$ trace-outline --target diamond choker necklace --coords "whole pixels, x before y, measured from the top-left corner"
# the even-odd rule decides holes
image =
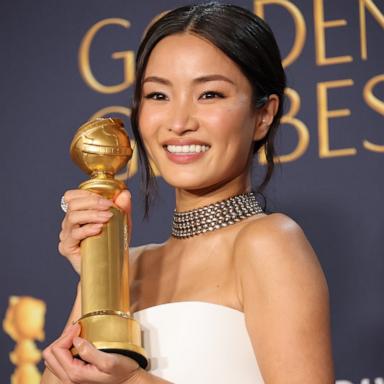
[[[257,214],[264,213],[256,199],[254,192],[250,192],[231,197],[222,201],[199,208],[188,211],[180,212],[174,211],[172,227],[172,236],[180,239],[194,236],[225,227]]]

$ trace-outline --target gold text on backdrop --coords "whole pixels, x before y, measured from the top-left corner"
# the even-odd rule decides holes
[[[331,142],[333,126],[329,124],[330,120],[343,117],[348,118],[353,112],[347,108],[334,110],[328,103],[328,91],[354,86],[354,82],[350,79],[335,79],[316,83],[316,90],[318,154],[320,159],[355,155],[358,151],[356,143],[353,148],[350,143],[343,148],[334,148]],[[80,72],[86,84],[94,91],[105,94],[112,94],[127,90],[134,81],[134,51],[119,51],[112,54],[113,59],[124,59],[123,81],[119,84],[113,85],[105,85],[96,79],[91,70],[90,55],[91,45],[97,33],[108,26],[115,25],[128,29],[131,23],[125,19],[109,18],[97,22],[87,31],[80,45],[79,56],[79,62]],[[313,0],[314,50],[314,60],[317,66],[324,66],[339,65],[357,60],[347,52],[340,56],[327,56],[326,42],[332,37],[332,29],[348,26],[348,21],[342,18],[330,19],[326,17],[327,11],[324,0]],[[294,128],[297,135],[297,143],[294,149],[289,153],[279,154],[278,158],[281,163],[295,161],[301,158],[308,150],[313,130],[303,120],[300,116],[301,98],[297,90],[288,87],[286,94],[290,107],[282,119],[283,126],[290,126]],[[289,0],[254,0],[254,12],[261,17],[265,18],[266,8],[275,6],[287,11],[292,18],[295,29],[293,44],[283,61],[283,65],[287,67],[291,65],[299,58],[306,43],[307,35],[307,30],[305,17],[299,7]],[[353,4],[358,7],[360,40],[360,60],[367,60],[368,56],[366,22],[368,12],[378,24],[384,28],[384,16],[373,0],[360,0]],[[373,112],[384,115],[384,102],[374,95],[375,87],[384,82],[384,74],[370,74],[362,90],[362,99]],[[130,109],[125,106],[113,105],[99,110],[93,114],[92,118],[118,114],[129,117]],[[373,142],[367,138],[362,138],[361,148],[378,153],[384,153],[384,145]],[[137,171],[137,163],[133,159],[131,167],[117,177],[121,179],[133,176]],[[265,164],[265,159],[260,151],[259,162]],[[156,176],[160,175],[152,163]],[[150,23],[160,15],[156,15]]]
[[[105,19],[98,22],[89,29],[85,35],[80,45],[79,54],[79,64],[80,72],[85,82],[93,89],[98,92],[108,94],[114,94],[125,90],[134,82],[134,52],[129,50],[127,51],[119,51],[112,54],[112,59],[123,59],[124,63],[124,80],[120,84],[112,85],[105,85],[98,81],[91,70],[90,59],[90,47],[97,33],[106,26],[114,25],[118,25],[124,28],[129,28],[130,24],[128,20],[117,18],[108,18],[110,19]]]

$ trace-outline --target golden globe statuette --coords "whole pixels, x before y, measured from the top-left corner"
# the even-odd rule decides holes
[[[39,384],[41,381],[41,375],[37,367],[42,355],[40,350],[37,347],[34,340],[43,341],[45,338],[44,327],[46,308],[45,303],[41,300],[27,296],[17,297],[19,296],[10,296],[9,303],[3,322],[3,329],[16,343],[16,347],[9,355],[11,362],[16,365],[15,370],[11,377],[11,384]]]
[[[107,352],[120,353],[136,360],[143,369],[147,366],[147,358],[141,342],[141,332],[139,324],[131,317],[130,312],[128,269],[128,227],[125,213],[113,205],[110,209],[113,214],[109,222],[104,225],[100,234],[86,239],[81,242],[81,285],[82,315],[79,321],[81,325],[81,336],[91,342],[97,349]],[[121,119],[99,118],[83,124],[75,134],[70,147],[71,158],[82,170],[91,175],[91,179],[82,183],[79,188],[99,194],[105,198],[112,199],[122,190],[126,188],[123,182],[115,179],[114,175],[127,164],[132,155],[132,151],[129,139],[124,129]]]

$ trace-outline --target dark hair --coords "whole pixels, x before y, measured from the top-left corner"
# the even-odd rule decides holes
[[[249,81],[253,90],[253,104],[255,108],[261,108],[268,100],[269,95],[276,94],[279,98],[279,108],[265,137],[254,143],[254,154],[264,145],[267,163],[267,167],[263,181],[257,188],[257,192],[262,192],[271,178],[274,167],[274,138],[282,116],[286,78],[281,62],[280,52],[273,34],[269,26],[260,18],[244,8],[234,5],[221,4],[216,2],[202,4],[180,7],[167,13],[152,24],[147,31],[138,50],[136,60],[136,85],[133,97],[131,124],[139,152],[139,157],[144,170],[142,174],[145,194],[145,215],[147,215],[152,196],[151,192],[156,183],[144,146],[140,133],[138,123],[138,113],[140,105],[143,76],[151,53],[153,49],[159,41],[168,36],[180,33],[190,33],[200,36],[213,44],[227,55],[240,69]]]

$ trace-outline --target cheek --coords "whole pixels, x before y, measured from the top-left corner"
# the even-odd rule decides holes
[[[249,142],[250,138],[252,141],[253,129],[253,122],[250,118],[249,111],[241,106],[224,106],[215,110],[206,110],[201,116],[204,125],[209,126],[211,132],[222,141],[228,141],[234,144],[242,141]]]
[[[153,132],[151,132],[150,125],[147,119],[142,115],[138,118],[138,122],[140,135],[141,136],[145,151],[147,155],[151,160],[153,157],[151,149],[151,137],[153,137]]]
[[[154,113],[145,105],[141,107],[138,119],[139,129],[142,138],[146,146],[150,145],[151,140],[154,136],[156,132],[156,128],[159,122],[159,113]]]
[[[234,111],[224,106],[220,107],[210,108],[201,109],[198,114],[201,126],[205,126],[209,128],[211,132],[223,133],[227,131],[230,132],[232,126],[232,130],[236,129],[234,125],[237,119],[237,115],[236,111]]]

